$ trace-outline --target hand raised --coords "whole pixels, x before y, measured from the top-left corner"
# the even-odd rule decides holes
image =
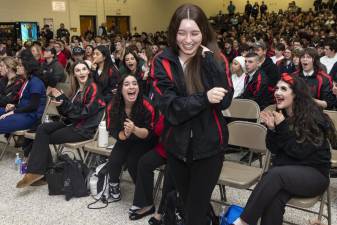
[[[211,89],[207,92],[207,97],[209,102],[213,104],[220,103],[220,102],[226,94],[228,91],[226,89],[219,87],[215,87]]]

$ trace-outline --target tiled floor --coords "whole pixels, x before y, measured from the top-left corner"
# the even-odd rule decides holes
[[[100,225],[128,225],[147,224],[148,218],[138,221],[129,221],[127,211],[132,201],[134,186],[129,181],[122,182],[121,187],[123,195],[120,202],[110,204],[107,208],[98,210],[88,210],[86,206],[94,200],[90,197],[78,198],[74,198],[69,201],[65,201],[64,196],[49,196],[47,186],[37,187],[31,187],[24,189],[15,189],[16,182],[21,178],[18,172],[13,169],[14,153],[7,153],[2,161],[0,161],[0,225],[91,225],[95,224]],[[310,215],[294,210],[287,209],[285,218],[291,221],[299,222],[301,224],[307,224],[308,220],[314,218],[314,215]],[[245,191],[237,191],[233,189],[228,189],[227,193],[229,201],[242,205],[247,199],[249,192]],[[337,180],[333,178],[331,183],[333,208],[332,209],[333,225],[337,225]],[[216,189],[213,197],[218,199],[218,190]]]

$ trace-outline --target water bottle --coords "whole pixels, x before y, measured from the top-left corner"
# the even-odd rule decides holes
[[[15,170],[19,172],[20,172],[20,167],[22,162],[22,158],[21,160],[19,153],[16,153],[15,164]]]
[[[27,173],[27,163],[26,162],[22,162],[20,166],[20,174],[24,174]]]
[[[101,121],[99,125],[98,136],[98,143],[97,141],[98,147],[102,147],[105,148],[108,146],[108,136],[109,136],[108,132],[106,128],[106,123],[105,121]]]
[[[44,123],[48,123],[51,122],[50,117],[49,119],[49,115],[46,115],[44,121]]]

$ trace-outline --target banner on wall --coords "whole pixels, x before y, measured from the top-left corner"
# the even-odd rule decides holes
[[[65,12],[66,10],[66,3],[63,1],[52,1],[52,10],[58,12]]]

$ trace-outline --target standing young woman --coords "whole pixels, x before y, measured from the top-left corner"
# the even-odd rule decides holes
[[[308,87],[302,79],[296,76],[291,76],[287,74],[283,74],[280,81],[277,83],[275,93],[276,105],[279,112],[261,112],[261,121],[267,126],[268,130],[266,140],[267,147],[274,155],[272,161],[272,166],[264,175],[250,196],[241,217],[233,224],[238,225],[256,224],[259,218],[261,218],[261,225],[281,225],[283,221],[284,208],[289,199],[293,197],[313,197],[322,194],[327,188],[329,184],[330,158],[331,158],[330,147],[328,141],[332,144],[336,143],[336,131],[332,122],[329,118],[315,102],[311,96]]]
[[[97,84],[103,96],[106,103],[110,102],[112,98],[114,93],[116,92],[118,81],[120,79],[120,75],[118,70],[117,68],[112,61],[109,49],[106,46],[100,45],[94,49],[93,58],[93,63],[92,68],[94,68],[93,74],[93,78],[94,80]]]
[[[46,101],[46,92],[45,87],[42,80],[37,77],[40,76],[40,67],[39,63],[35,60],[32,54],[29,49],[25,49],[20,52],[19,57],[20,57],[18,66],[17,67],[17,75],[21,77],[26,80],[20,89],[18,93],[19,97],[19,102],[17,105],[11,104],[7,104],[6,107],[0,108],[0,134],[9,133],[19,130],[29,129],[33,126],[38,123],[43,113],[45,107]]]
[[[119,201],[121,197],[119,182],[120,174],[122,170],[122,166],[126,163],[130,175],[135,184],[136,183],[137,177],[137,170],[139,159],[148,151],[153,147],[155,143],[153,137],[153,128],[156,117],[155,109],[148,100],[143,97],[138,81],[134,75],[125,75],[122,78],[118,86],[117,92],[115,97],[111,104],[108,105],[107,110],[107,127],[110,133],[117,141],[113,149],[109,158],[108,167],[110,175],[110,196],[113,201]]]
[[[159,95],[155,99],[159,109],[165,117],[164,144],[165,148],[168,153],[168,163],[174,179],[176,187],[183,199],[186,219],[185,225],[206,225],[207,213],[212,192],[217,181],[222,167],[224,150],[228,142],[228,131],[220,111],[229,107],[233,93],[229,70],[225,65],[224,60],[217,45],[215,35],[204,13],[198,6],[190,4],[184,4],[175,11],[170,23],[168,33],[168,41],[169,47],[155,57],[151,70],[151,75],[154,79],[153,84],[155,92]]]
[[[33,144],[28,163],[28,173],[17,184],[16,188],[22,188],[28,186],[37,181],[43,178],[48,166],[52,163],[52,156],[49,148],[49,144],[59,144],[77,142],[87,140],[93,137],[104,113],[105,105],[104,101],[101,98],[97,86],[90,78],[90,70],[87,64],[83,61],[79,61],[74,64],[71,84],[72,94],[72,98],[68,99],[64,94],[55,88],[52,88],[51,93],[55,99],[53,102],[56,106],[60,114],[64,117],[63,121],[42,124],[38,127],[35,140]]]
[[[19,76],[16,75],[16,71],[18,63],[14,58],[10,57],[6,57],[0,60],[0,75],[5,77],[6,81],[6,85],[0,92],[0,107],[6,107],[7,104],[11,104],[15,105],[18,103],[19,97],[19,92],[25,80],[23,77]]]

